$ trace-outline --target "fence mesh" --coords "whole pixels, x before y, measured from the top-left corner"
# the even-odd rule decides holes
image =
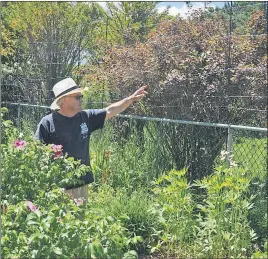
[[[221,249],[232,246],[231,253],[241,245],[241,254],[249,256],[253,250],[259,252],[267,237],[267,117],[267,51],[268,7],[267,2],[231,2],[218,3],[223,7],[211,8],[215,2],[204,2],[203,11],[192,8],[192,3],[187,1],[185,7],[189,15],[172,17],[161,13],[156,1],[153,9],[135,7],[135,2],[116,2],[113,8],[106,3],[88,2],[46,2],[35,4],[8,1],[1,6],[2,39],[1,48],[1,107],[7,107],[9,112],[4,114],[4,120],[11,120],[16,128],[26,136],[33,136],[42,117],[52,112],[48,107],[54,98],[52,87],[63,78],[72,77],[80,87],[89,89],[84,93],[84,108],[101,108],[127,97],[143,85],[149,85],[147,97],[133,104],[122,114],[107,121],[103,129],[92,133],[90,141],[90,159],[96,185],[107,183],[113,190],[110,197],[126,192],[131,194],[142,193],[127,204],[120,198],[116,204],[98,192],[96,199],[103,208],[102,200],[108,200],[112,207],[123,213],[122,221],[130,222],[128,229],[135,238],[135,248],[138,242],[139,233],[145,233],[144,246],[152,251],[167,242],[162,258],[172,256],[169,250],[172,246],[188,255],[191,248],[213,249],[213,234],[217,236],[215,244]],[[212,208],[205,188],[196,188],[195,180],[209,180],[212,173],[219,165],[240,167],[236,170],[251,174],[248,194],[254,196],[252,208],[242,201],[244,189],[235,202]],[[161,176],[168,180],[167,172],[173,169],[180,170],[187,167],[187,176],[193,197],[188,200],[184,181],[178,180],[176,188],[163,188],[163,206],[158,204],[153,208],[160,208],[160,221],[155,219],[146,205],[154,201],[154,180]],[[17,244],[29,251],[35,246],[31,241],[34,228],[33,223],[30,231],[23,233],[20,225],[21,217],[17,217],[17,231],[9,221],[5,232],[19,237]],[[194,233],[189,235],[193,241],[185,245],[180,222],[186,220],[189,214],[184,204],[195,201],[193,217],[189,229],[205,238],[198,241]],[[103,213],[90,204],[89,217],[83,222],[90,225],[90,230],[96,227],[100,229],[100,238],[115,247],[115,243],[96,223]],[[58,248],[58,233],[66,234],[72,228],[62,232],[50,234],[56,239],[55,245],[50,239],[43,247],[51,252]],[[25,171],[29,171],[32,165],[34,170],[29,173],[30,181],[19,183],[18,187],[31,183],[39,171],[30,159]],[[73,226],[68,213],[68,224],[77,228],[77,235],[87,242],[87,247],[94,247],[79,229],[80,224],[75,218]],[[5,179],[14,184],[20,170],[7,164],[6,172],[10,171],[16,177]],[[20,252],[7,234],[5,239],[11,246],[10,252]],[[241,231],[249,229],[245,220],[248,212],[253,231],[247,232]],[[39,193],[50,202],[50,194],[44,189]],[[55,209],[45,206],[45,212],[56,214]],[[172,205],[168,198],[178,199],[179,195],[183,196]],[[59,212],[64,222],[65,205]],[[234,182],[234,189],[230,187],[230,196],[236,195]],[[258,235],[260,247],[255,241],[254,230]],[[156,224],[146,225],[147,217]],[[217,204],[226,202],[215,196]],[[132,200],[132,195],[126,195],[126,201]],[[122,250],[122,239],[116,236]],[[220,216],[216,216],[222,208],[226,208]],[[109,245],[103,245],[105,251],[109,251]],[[213,258],[208,253],[205,249],[204,255]],[[214,257],[220,255],[216,248]],[[167,221],[163,214],[170,214]],[[236,207],[235,213],[231,212],[232,207]],[[238,213],[244,216],[237,220]],[[140,5],[153,3],[144,1]],[[62,223],[58,216],[57,222]],[[158,225],[164,226],[158,230]]]
[[[215,26],[223,25],[223,29],[219,35],[205,26],[203,32],[211,41],[224,39],[219,54],[223,56],[219,71],[214,74],[200,74],[198,66],[191,71],[189,66],[189,72],[185,73],[168,67],[172,64],[180,61],[176,59],[164,60],[166,64],[162,67],[165,72],[164,78],[157,79],[161,71],[143,71],[143,66],[135,65],[136,59],[127,64],[127,56],[122,68],[126,67],[129,71],[121,70],[127,84],[130,76],[142,80],[152,86],[150,90],[150,100],[146,104],[147,112],[150,116],[180,119],[255,126],[260,127],[266,127],[267,99],[265,88],[267,84],[266,66],[257,66],[257,60],[261,60],[266,50],[267,20],[267,3],[253,2],[241,5],[234,2],[226,2],[224,8],[216,9],[211,12],[209,4],[205,4],[206,18],[210,21],[215,21]],[[94,65],[94,51],[86,43],[90,42],[91,36],[85,33],[86,28],[95,28],[100,20],[95,17],[90,23],[85,22],[86,26],[83,30],[80,26],[54,28],[51,24],[43,37],[37,40],[33,37],[27,41],[22,37],[23,44],[17,44],[11,71],[6,68],[2,78],[2,97],[3,101],[21,102],[42,105],[48,105],[53,98],[51,89],[54,83],[68,76],[73,76],[79,83],[84,74],[74,73],[81,67]],[[127,87],[122,87],[103,94],[111,96],[111,100],[122,99],[130,93]],[[155,44],[155,50],[161,56],[158,66],[162,65],[161,60],[167,56],[170,50],[162,47],[166,44]],[[107,47],[111,44],[109,35],[114,32],[110,21],[103,34],[105,38]],[[56,21],[64,20],[55,3],[51,3],[51,8],[55,8],[55,17]],[[196,39],[196,51],[200,51],[200,58],[204,58],[203,62],[207,62],[205,57],[206,51],[202,54],[202,47]],[[76,46],[70,47],[69,34],[73,37],[72,41],[80,43]],[[177,38],[179,29],[174,29],[170,36]],[[106,91],[107,85],[103,88],[99,84],[98,91]],[[72,15],[76,18],[79,9],[74,9]],[[249,48],[248,54],[240,51],[245,48]],[[200,81],[202,76],[206,76],[206,82]],[[188,55],[194,50],[186,49]],[[9,66],[9,62],[5,62],[4,66]],[[107,101],[100,97],[98,101]],[[234,79],[238,72],[239,79]],[[140,109],[133,112],[142,113]],[[189,12],[192,4],[188,4]],[[178,45],[182,44],[178,39]],[[210,73],[214,73],[215,68]],[[187,89],[183,85],[188,85]]]
[[[188,177],[192,180],[198,179],[211,173],[217,164],[231,156],[231,162],[241,166],[252,173],[252,175],[257,176],[263,179],[266,174],[267,152],[267,132],[263,131],[256,131],[241,129],[231,129],[229,137],[227,128],[213,126],[191,125],[162,121],[149,121],[135,118],[117,117],[106,122],[105,128],[100,132],[94,132],[92,137],[91,144],[92,162],[99,168],[103,168],[104,162],[111,172],[135,172],[143,176],[145,171],[148,179],[154,179],[164,172],[175,168],[177,169],[188,168]],[[10,119],[24,133],[33,135],[41,118],[51,112],[47,107],[7,104],[5,104],[9,111],[5,119]],[[228,138],[231,138],[230,147],[231,153],[226,155]],[[106,161],[107,156],[112,158]],[[140,178],[141,182],[145,180]],[[135,158],[132,154],[136,154]],[[100,174],[104,174],[101,170]]]
[[[233,135],[232,151],[234,161],[239,165],[246,168],[251,171],[254,176],[259,176],[264,179],[267,173],[267,133],[265,132],[243,131],[235,129],[231,130]]]
[[[264,59],[267,47],[267,2],[240,4],[232,2],[226,2],[224,7],[211,10],[208,3],[204,6],[204,15],[194,16],[188,20],[177,18],[169,25],[159,23],[151,25],[160,32],[153,37],[149,35],[144,49],[144,38],[136,47],[128,27],[122,30],[123,35],[122,42],[116,42],[111,37],[114,33],[119,37],[112,24],[112,13],[107,12],[105,18],[94,15],[90,18],[87,14],[80,24],[65,25],[70,19],[70,15],[76,19],[79,12],[79,4],[72,6],[67,18],[59,13],[65,4],[44,4],[45,8],[54,9],[53,20],[63,24],[56,27],[57,22],[49,24],[41,38],[36,39],[31,29],[27,38],[22,34],[11,60],[3,59],[3,73],[1,80],[3,105],[10,109],[5,119],[11,119],[17,128],[27,134],[33,135],[41,118],[51,111],[43,105],[49,105],[52,101],[52,86],[61,79],[71,76],[83,87],[89,85],[89,90],[85,95],[85,108],[102,108],[131,94],[136,90],[138,85],[146,83],[150,86],[148,98],[142,103],[136,103],[125,111],[129,118],[119,116],[107,122],[104,131],[93,133],[91,146],[92,160],[96,166],[95,171],[102,175],[105,167],[110,172],[124,172],[126,179],[132,171],[135,179],[147,171],[147,178],[151,179],[172,168],[180,169],[186,167],[191,181],[211,173],[214,167],[221,162],[222,157],[230,164],[230,159],[258,176],[264,177],[266,172],[267,150],[266,130],[262,131],[203,125],[196,125],[190,122],[202,122],[240,125],[267,128],[266,118],[267,112],[267,93],[265,89],[267,82],[267,69],[260,60]],[[88,32],[104,23],[105,44],[95,46]],[[110,68],[107,72],[101,65],[109,56],[107,50],[117,44],[122,46],[113,53],[113,64],[105,63]],[[188,124],[170,122],[163,120],[145,120],[131,117],[133,114],[137,115],[188,121]],[[108,84],[100,80],[106,72],[111,78]],[[200,30],[200,34],[196,39],[196,33],[193,28]],[[92,80],[84,80],[87,72]],[[194,12],[188,2],[189,13]],[[88,4],[83,10],[91,8]],[[11,106],[11,102],[20,104]],[[101,73],[93,74],[100,69]],[[210,56],[216,50],[217,54]],[[9,23],[4,19],[3,24]],[[189,28],[183,32],[184,27]]]

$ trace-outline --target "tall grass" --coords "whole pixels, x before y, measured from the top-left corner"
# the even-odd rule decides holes
[[[267,174],[267,139],[264,135],[262,138],[254,138],[250,137],[246,138],[245,137],[241,137],[234,142],[233,146],[232,155],[233,153],[233,158],[241,167],[248,168],[251,172],[252,177],[256,177],[261,179],[265,181]]]
[[[94,169],[97,181],[108,182],[114,186],[127,186],[135,189],[147,185],[151,186],[152,181],[173,168],[180,170],[185,167],[189,167],[192,171],[192,165],[197,163],[206,164],[205,157],[201,153],[210,154],[209,147],[205,143],[202,135],[199,136],[200,140],[199,143],[193,143],[188,139],[179,139],[180,137],[174,128],[172,132],[167,132],[168,128],[161,124],[153,122],[144,122],[137,120],[127,120],[116,118],[114,120],[107,122],[104,129],[100,132],[94,132],[91,141],[91,159],[94,165]],[[232,153],[234,161],[239,165],[251,171],[252,176],[255,176],[263,181],[267,175],[266,169],[267,153],[267,140],[265,136],[253,138],[238,136],[233,143],[232,148]],[[199,171],[190,173],[197,175],[197,179],[201,179],[205,174]],[[220,163],[220,154],[214,162],[214,166]],[[202,156],[196,158],[194,148],[199,149],[198,153]],[[213,167],[212,165],[209,174],[213,173]],[[169,136],[169,134],[175,134],[175,136]],[[224,144],[222,150],[226,149]],[[188,179],[193,179],[189,176]],[[197,170],[198,167],[193,169]]]
[[[91,141],[91,159],[96,180],[99,183],[108,183],[115,187],[127,187],[132,190],[141,188],[150,187],[152,182],[164,173],[172,168],[172,159],[170,155],[161,141],[160,133],[153,124],[148,126],[142,133],[142,137],[138,131],[131,129],[135,126],[135,122],[126,122],[121,124],[120,127],[114,125],[115,121],[112,123],[107,123],[105,128],[100,132],[93,133]]]
[[[154,198],[142,189],[129,194],[128,190],[121,188],[114,189],[107,185],[102,185],[98,190],[96,195],[95,191],[90,193],[90,197],[88,206],[91,210],[93,209],[117,219],[120,219],[123,224],[132,234],[132,238],[138,237],[137,242],[133,248],[141,253],[146,253],[155,242],[159,240],[158,234],[161,230],[161,225],[158,220],[157,215],[152,212],[151,208],[154,203]]]

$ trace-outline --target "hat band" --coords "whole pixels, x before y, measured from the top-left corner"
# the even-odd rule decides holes
[[[79,87],[75,86],[73,87],[72,87],[64,91],[55,97],[55,99],[56,99],[61,96],[73,90],[78,89],[78,88]]]

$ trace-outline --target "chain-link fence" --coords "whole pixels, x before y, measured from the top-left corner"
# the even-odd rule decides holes
[[[174,17],[174,24],[164,30],[158,23],[151,26],[159,25],[161,41],[157,42],[157,36],[151,52],[155,49],[155,56],[140,63],[139,52],[132,52],[132,43],[128,51],[130,56],[122,56],[123,63],[118,62],[114,69],[118,74],[111,69],[109,73],[115,74],[117,89],[112,89],[112,79],[109,85],[103,86],[101,82],[97,84],[99,98],[94,95],[94,100],[103,101],[114,101],[130,94],[132,84],[136,89],[140,82],[150,85],[150,100],[146,102],[147,114],[153,117],[160,117],[231,124],[248,125],[265,128],[267,95],[265,87],[267,83],[267,71],[265,63],[267,28],[267,2],[248,2],[244,4],[230,1],[221,8],[210,9],[208,1],[204,7],[204,14],[197,23],[184,24]],[[72,77],[83,86],[94,86],[94,80],[81,80],[91,69],[98,70],[103,60],[110,59],[106,52],[99,56],[98,51],[102,47],[109,49],[110,46],[117,46],[118,42],[112,42],[111,35],[117,27],[112,24],[112,16],[107,9],[107,13],[103,18],[95,14],[90,18],[87,14],[80,24],[77,16],[81,12],[72,4],[70,13],[65,17],[62,13],[65,3],[47,3],[43,11],[54,9],[54,15],[49,18],[56,22],[50,22],[41,38],[35,39],[33,30],[29,29],[29,39],[22,33],[11,61],[3,60],[2,83],[2,101],[29,103],[39,105],[47,105],[52,102],[53,97],[52,88],[55,83],[68,76]],[[92,35],[86,31],[93,31],[97,27],[101,28],[100,24],[104,27],[101,39],[106,43],[102,45],[90,45]],[[191,27],[202,30],[197,38],[185,37],[187,31],[191,31]],[[197,45],[180,52],[180,48],[184,45],[184,41],[193,42]],[[191,55],[183,60],[188,68],[184,71],[177,68],[185,65],[180,62],[184,52]],[[209,72],[200,71],[200,64],[189,57],[195,52],[199,54],[195,57],[202,63],[201,67]],[[121,31],[124,37],[131,32],[129,27]],[[71,15],[78,24],[67,23]],[[217,48],[218,53],[213,57],[209,53],[213,52],[213,48]],[[162,42],[162,33],[164,39],[175,39],[170,42]],[[99,80],[100,75],[106,73],[103,69],[95,79]],[[146,69],[142,67],[144,63],[152,64]],[[148,48],[154,39],[148,38]],[[187,3],[189,13],[191,10],[191,2]],[[145,26],[146,21],[141,21],[139,26]],[[209,48],[204,45],[212,45],[214,41],[215,46]],[[188,28],[185,32],[180,30],[184,27]],[[208,23],[202,23],[202,19],[206,19]],[[207,43],[203,38],[212,40]],[[83,6],[83,11],[90,6]],[[152,63],[159,58],[159,63]],[[134,114],[142,114],[140,110]],[[163,34],[169,29],[169,34]],[[191,69],[191,63],[196,65]],[[149,70],[155,66],[155,70]],[[189,64],[185,61],[189,59]]]
[[[55,3],[44,4],[43,9],[51,14],[43,20],[52,19],[53,23],[47,23],[46,30],[36,38],[34,27],[28,30],[27,38],[22,32],[15,45],[12,59],[4,59],[1,81],[2,85],[1,97],[10,112],[6,115],[19,129],[28,134],[33,134],[40,119],[51,111],[47,106],[53,100],[52,87],[58,81],[69,76],[73,77],[81,87],[89,86],[89,90],[85,94],[86,107],[101,108],[108,103],[120,100],[133,92],[141,84],[148,84],[150,88],[150,95],[144,102],[131,106],[125,114],[107,122],[106,128],[100,133],[94,134],[91,151],[99,156],[110,149],[119,156],[115,161],[133,157],[121,169],[128,164],[130,170],[137,170],[142,159],[143,171],[147,171],[154,175],[170,169],[187,167],[192,180],[209,174],[220,160],[222,153],[229,165],[233,161],[247,168],[257,175],[264,175],[266,166],[266,135],[267,95],[266,91],[267,79],[267,68],[261,60],[265,60],[267,45],[267,2],[245,3],[227,2],[220,8],[210,8],[207,1],[202,14],[198,12],[189,20],[176,17],[172,22],[166,17],[166,24],[154,19],[153,27],[159,32],[140,39],[140,45],[135,46],[135,38],[130,27],[122,28],[121,35],[114,30],[117,18],[106,9],[104,17],[96,12],[99,6],[94,4],[81,6]],[[103,30],[99,36],[103,41],[92,41],[95,36],[89,32],[102,25]],[[109,74],[109,84],[101,80],[103,74]],[[121,46],[114,52],[106,51],[117,44]],[[18,5],[26,11],[32,6],[14,4],[14,8]],[[122,42],[113,41],[111,35],[122,38]],[[250,125],[256,127],[234,126],[229,124]],[[187,9],[191,12],[191,3],[187,1]],[[9,25],[9,20],[3,19],[3,25]],[[65,14],[66,5],[70,7],[70,12]],[[121,13],[122,3],[116,7]],[[142,28],[146,27],[145,19],[141,24]],[[4,9],[9,10],[9,6],[5,4]],[[111,57],[113,64],[107,62]],[[90,75],[90,80],[84,79]],[[110,67],[106,72],[105,66]],[[115,162],[115,166],[121,167]],[[37,26],[36,30],[42,29]]]
[[[179,169],[188,168],[188,173],[190,180],[195,180],[211,173],[217,164],[222,160],[226,160],[228,165],[235,163],[249,171],[255,176],[262,178],[266,176],[267,148],[267,128],[261,128],[230,125],[155,118],[126,115],[120,115],[115,118],[106,122],[106,127],[100,132],[93,133],[91,145],[91,151],[93,154],[93,160],[100,168],[104,166],[105,159],[102,159],[109,154],[113,154],[113,159],[109,161],[110,171],[126,171],[147,172],[147,177],[152,179],[164,172],[174,168]],[[23,104],[7,103],[3,105],[8,108],[9,112],[6,116],[6,119],[10,119],[22,132],[33,135],[41,118],[51,112],[47,106],[42,106]]]
[[[3,119],[11,120],[20,133],[19,138],[33,136],[42,117],[52,112],[48,107],[54,98],[52,89],[54,84],[67,77],[72,77],[80,87],[87,89],[84,94],[84,105],[88,108],[101,108],[127,97],[143,85],[149,85],[148,97],[132,105],[125,112],[106,122],[104,129],[93,132],[90,141],[90,159],[96,185],[107,183],[113,190],[106,200],[110,203],[115,191],[133,193],[138,190],[150,202],[155,202],[153,193],[156,179],[161,175],[168,181],[168,171],[187,168],[187,184],[192,186],[191,190],[197,205],[206,203],[210,198],[205,195],[206,189],[196,188],[195,180],[208,180],[218,166],[238,166],[237,170],[229,170],[234,174],[242,172],[251,180],[247,193],[254,196],[253,209],[238,203],[224,205],[227,213],[224,221],[232,221],[232,230],[227,226],[224,234],[241,244],[242,250],[248,249],[247,256],[251,256],[251,251],[261,249],[266,239],[267,197],[267,59],[268,2],[226,2],[217,8],[213,2],[205,2],[203,10],[194,9],[191,2],[186,2],[188,16],[170,16],[167,9],[162,15],[154,2],[140,2],[140,7],[134,2],[101,3],[107,7],[103,8],[96,2],[63,2],[23,3],[10,1],[3,4],[1,10],[2,35],[0,98],[0,106],[9,108]],[[174,244],[179,240],[177,247],[186,247],[185,254],[195,247],[196,240],[186,245],[180,235],[173,239],[173,226],[179,226],[179,222],[186,219],[185,215],[173,217],[178,210],[173,210],[168,201],[163,210],[164,214],[172,209],[169,217],[174,219],[174,225],[163,229],[171,229],[170,233],[158,228],[165,221],[161,212],[160,222],[150,213],[148,217],[157,224],[147,225],[147,202],[141,201],[140,207],[145,208],[144,212],[139,210],[136,201],[133,207],[134,214],[118,210],[130,218],[130,233],[136,237],[140,235],[139,231],[145,229],[144,243],[147,247],[147,237],[153,240],[153,250],[158,240],[170,239]],[[236,222],[248,228],[245,220],[233,221],[228,216],[229,207],[235,206],[247,216],[249,211],[249,222],[261,241],[248,243],[248,247],[244,246],[246,234],[237,232]],[[164,202],[179,189],[167,189]],[[220,248],[228,247],[231,240],[224,238],[225,244],[216,244]],[[194,204],[194,219],[199,213],[199,207]],[[11,234],[21,234],[20,226],[16,231],[11,228]],[[100,215],[100,211],[92,206],[92,214]],[[201,212],[202,218],[210,220],[209,214]],[[138,232],[133,230],[137,219],[142,223],[137,225]],[[49,239],[50,250],[57,248]],[[25,167],[27,171],[34,163],[30,161]],[[186,190],[181,180],[176,185]],[[212,247],[214,240],[206,237],[200,243],[209,239]],[[199,221],[208,227],[211,221]],[[44,208],[49,211],[51,198]],[[10,251],[19,251],[19,246],[14,250],[12,242]],[[132,199],[132,195],[127,195],[126,200]],[[18,169],[8,167],[6,171]],[[56,239],[59,235],[51,232]],[[191,199],[185,201],[191,203]]]

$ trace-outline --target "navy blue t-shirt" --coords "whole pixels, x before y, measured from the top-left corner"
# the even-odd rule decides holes
[[[90,166],[90,161],[89,142],[91,133],[96,130],[103,128],[106,115],[106,109],[94,109],[92,110],[84,110],[78,113],[72,117],[67,117],[62,115],[58,112],[53,112],[47,116],[43,117],[38,126],[35,136],[36,139],[46,144],[51,144],[62,145],[64,154],[68,154],[69,157],[73,157],[77,160],[81,160],[81,163]],[[94,181],[93,174],[89,171],[87,175],[80,178],[87,184]],[[80,186],[70,187],[71,188],[75,188]]]

